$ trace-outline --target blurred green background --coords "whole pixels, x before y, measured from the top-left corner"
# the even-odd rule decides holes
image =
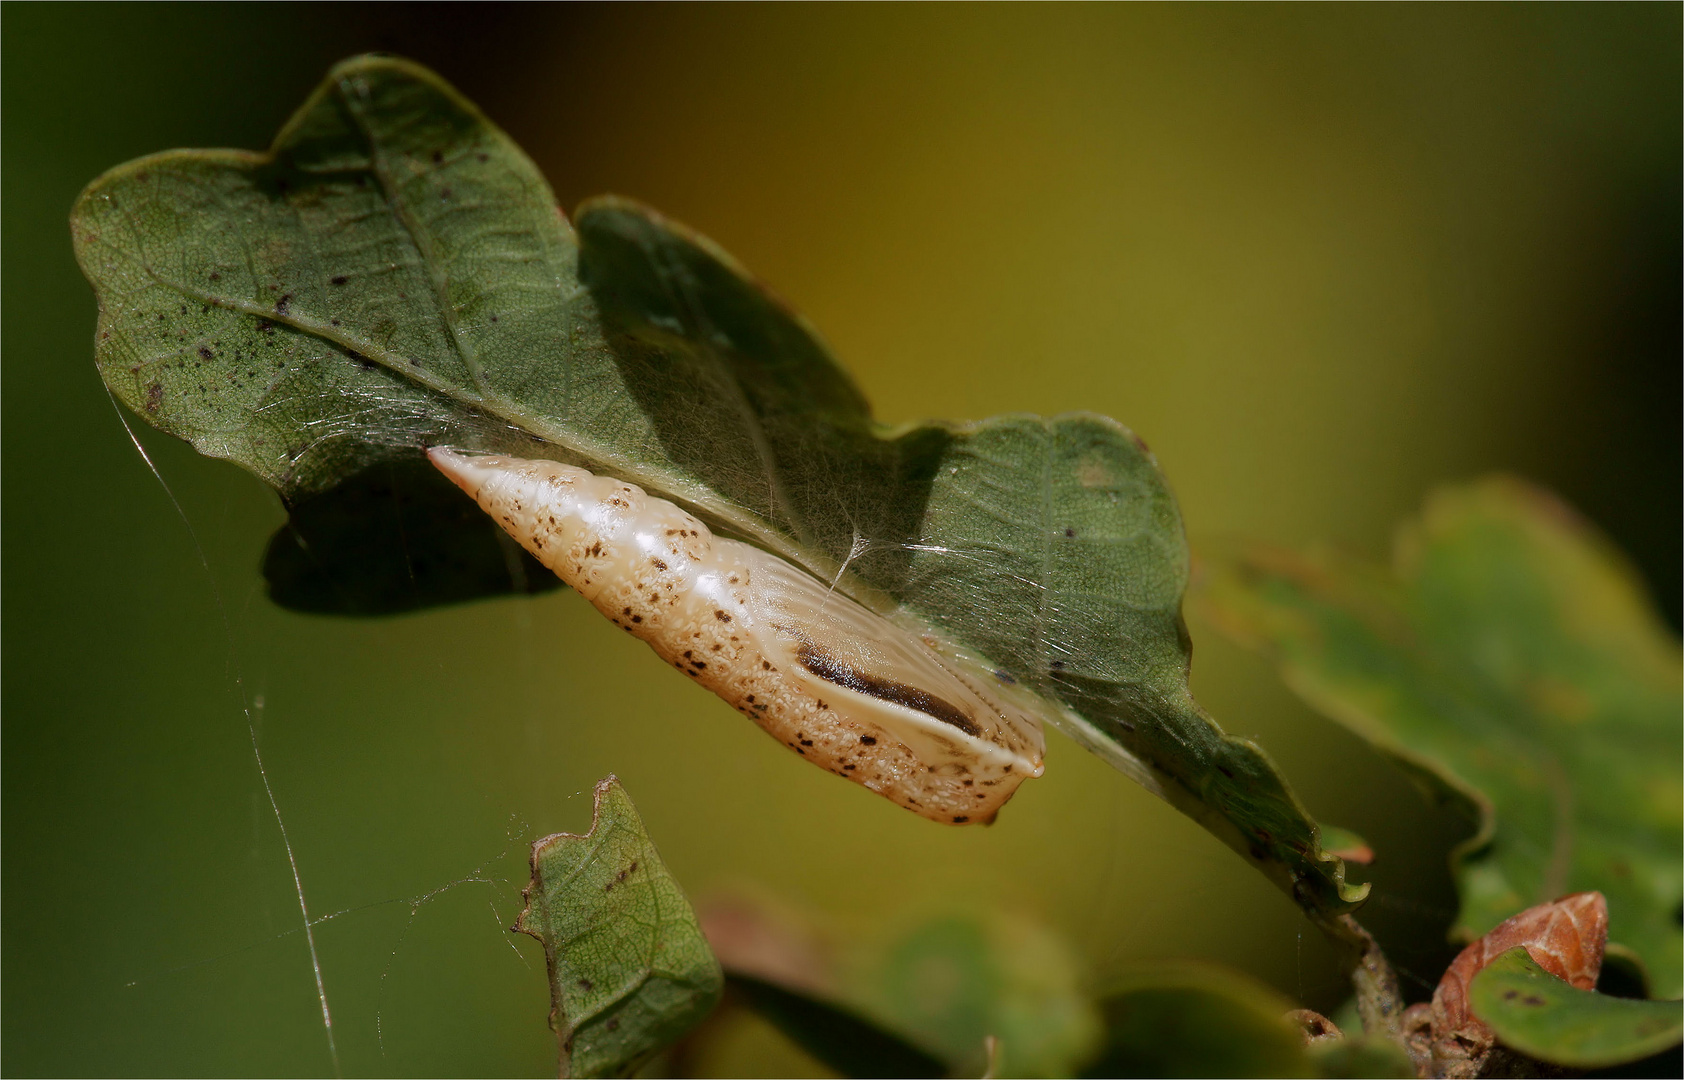
[[[1680,591],[1680,10],[1676,5],[939,7],[49,6],[3,9],[4,1071],[11,1074],[313,1074],[331,1069],[286,854],[258,774],[239,702],[254,701],[265,760],[314,916],[325,982],[347,1074],[543,1074],[553,1069],[541,953],[509,935],[532,836],[586,825],[593,781],[621,775],[671,867],[694,895],[745,887],[821,922],[856,967],[909,920],[938,911],[1000,912],[1063,937],[1094,984],[1129,963],[1162,955],[1219,959],[1323,1010],[1345,996],[1331,953],[1285,898],[1203,832],[1062,739],[993,829],[941,829],[807,767],[651,658],[569,593],[362,623],[289,615],[266,602],[256,567],[280,507],[262,484],[135,424],[188,523],[136,453],[90,362],[94,303],[72,260],[65,217],[78,190],[106,167],[168,146],[262,146],[336,58],[377,48],[416,57],[458,84],[540,162],[565,206],[609,190],[638,197],[715,238],[814,320],[888,421],[1084,409],[1116,415],[1151,442],[1179,495],[1192,538],[1238,533],[1290,544],[1325,538],[1375,555],[1431,485],[1505,468],[1557,487],[1633,552],[1676,626]],[[1195,623],[1195,690],[1227,729],[1261,738],[1318,817],[1361,831],[1381,853],[1368,914],[1419,998],[1450,952],[1439,941],[1453,904],[1443,853],[1465,831],[1362,745],[1291,700],[1266,668]],[[717,1069],[779,1072],[795,1061],[763,1037],[741,1038]]]

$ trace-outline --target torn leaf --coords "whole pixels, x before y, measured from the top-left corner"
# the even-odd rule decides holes
[[[584,835],[556,833],[533,844],[531,882],[525,892],[527,903],[514,928],[543,943],[552,996],[551,1024],[557,1034],[561,1077],[625,1076],[705,1019],[719,1001],[724,978],[686,898],[661,861],[631,801],[616,777],[610,775],[595,787],[592,828]]]

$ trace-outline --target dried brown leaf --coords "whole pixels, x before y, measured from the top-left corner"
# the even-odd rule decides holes
[[[1539,966],[1581,990],[1593,990],[1600,974],[1608,930],[1607,904],[1600,891],[1573,894],[1526,910],[1506,920],[1467,947],[1451,963],[1434,992],[1431,1003],[1412,1006],[1405,1016],[1405,1037],[1418,1066],[1429,1069],[1428,1075],[1449,1077],[1478,1075],[1482,1063],[1496,1043],[1491,1029],[1473,1013],[1469,1004],[1469,989],[1474,976],[1508,950],[1522,946]]]

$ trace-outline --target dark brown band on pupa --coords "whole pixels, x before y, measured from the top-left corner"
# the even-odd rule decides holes
[[[801,643],[797,651],[797,658],[804,668],[813,674],[841,687],[918,711],[957,728],[970,736],[980,738],[982,733],[970,716],[951,703],[916,687],[870,675],[848,665],[806,643]]]

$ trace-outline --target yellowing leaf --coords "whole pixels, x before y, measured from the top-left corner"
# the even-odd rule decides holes
[[[1514,480],[1499,478],[1436,493],[1420,519],[1403,529],[1389,569],[1324,553],[1304,555],[1256,548],[1211,552],[1203,567],[1197,600],[1217,626],[1272,656],[1288,683],[1315,706],[1369,740],[1467,809],[1480,832],[1452,856],[1462,903],[1455,931],[1470,941],[1522,909],[1573,892],[1596,890],[1607,896],[1611,941],[1636,951],[1660,997],[1679,994],[1684,943],[1678,917],[1684,894],[1684,730],[1679,642],[1663,625],[1629,566],[1604,538],[1549,494]]]

